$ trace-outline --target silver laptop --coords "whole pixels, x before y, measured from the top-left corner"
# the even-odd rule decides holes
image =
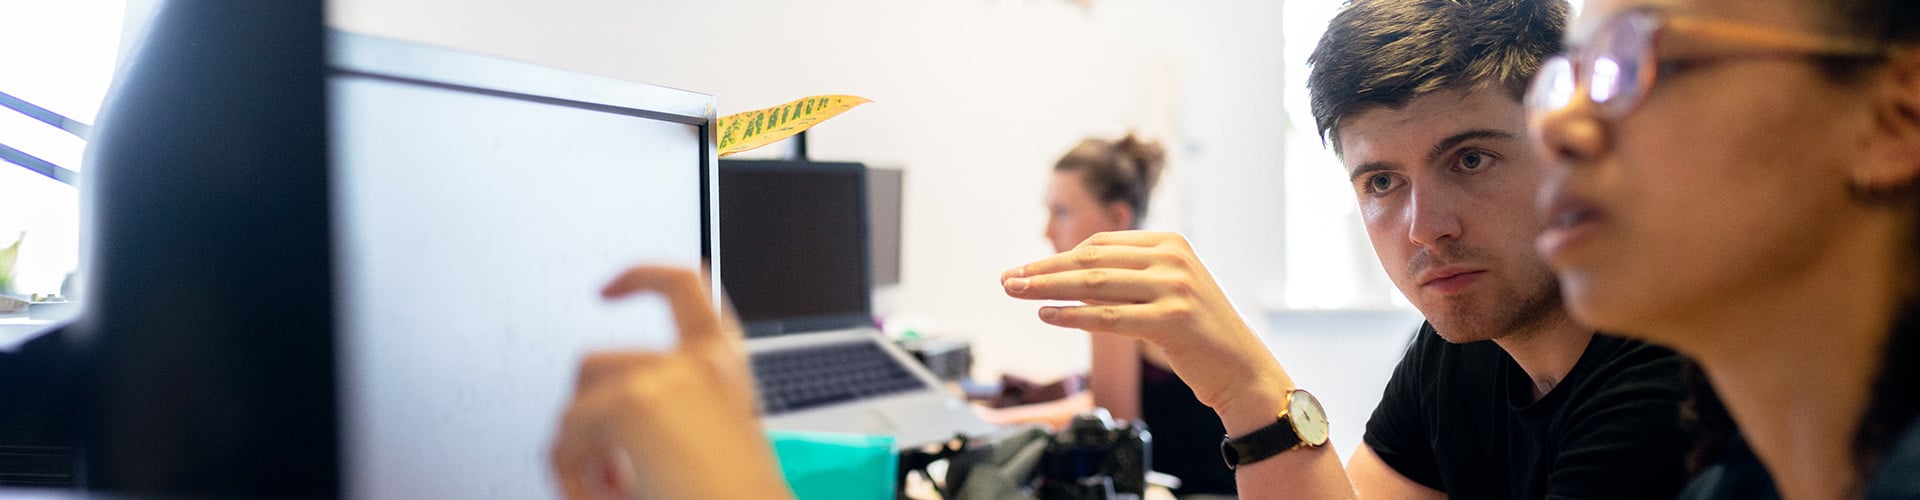
[[[893,435],[902,449],[955,437],[990,433],[996,428],[980,419],[925,368],[874,328],[870,310],[871,294],[865,167],[857,163],[721,160],[719,170],[719,275],[746,329],[764,423],[769,429]]]

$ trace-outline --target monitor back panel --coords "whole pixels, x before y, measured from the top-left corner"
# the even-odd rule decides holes
[[[557,495],[545,457],[582,353],[608,347],[660,348],[674,343],[671,316],[656,296],[608,303],[597,292],[620,271],[639,262],[698,266],[708,245],[711,97],[372,38],[334,35],[334,72],[330,82],[336,265],[344,492],[356,498],[549,498]]]

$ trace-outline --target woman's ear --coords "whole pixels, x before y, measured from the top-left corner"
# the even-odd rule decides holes
[[[1106,209],[1109,216],[1115,223],[1117,227],[1129,229],[1138,229],[1135,219],[1136,215],[1131,205],[1124,201],[1115,201],[1107,204]]]
[[[1900,49],[1891,54],[1872,91],[1876,96],[1873,112],[1879,137],[1876,145],[1870,146],[1867,161],[1854,166],[1853,181],[1856,188],[1871,192],[1887,192],[1904,190],[1920,182],[1920,49]]]

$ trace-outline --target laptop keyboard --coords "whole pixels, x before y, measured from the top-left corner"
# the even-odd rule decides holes
[[[925,386],[923,381],[900,365],[899,361],[873,342],[855,342],[758,353],[752,356],[752,369],[758,385],[761,406],[765,414],[773,415],[867,397],[919,389]]]

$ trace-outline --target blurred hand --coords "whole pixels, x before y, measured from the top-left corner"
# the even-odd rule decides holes
[[[645,292],[661,293],[668,299],[681,335],[679,346],[671,352],[602,352],[586,356],[579,369],[576,392],[565,412],[551,450],[551,460],[566,498],[791,498],[755,412],[753,388],[736,319],[716,312],[703,277],[690,269],[644,266],[627,270],[601,292],[608,300]]]
[[[1249,413],[1248,422],[1271,423],[1292,382],[1262,342],[1240,316],[1183,236],[1176,233],[1126,231],[1095,234],[1073,249],[1002,273],[1002,283],[1007,295],[1021,299],[1081,301],[1084,305],[1041,307],[1038,314],[1045,323],[1103,334],[1118,334],[1142,339],[1163,349],[1170,367],[1193,389],[1198,399],[1228,420],[1229,431],[1235,430],[1230,413]]]

